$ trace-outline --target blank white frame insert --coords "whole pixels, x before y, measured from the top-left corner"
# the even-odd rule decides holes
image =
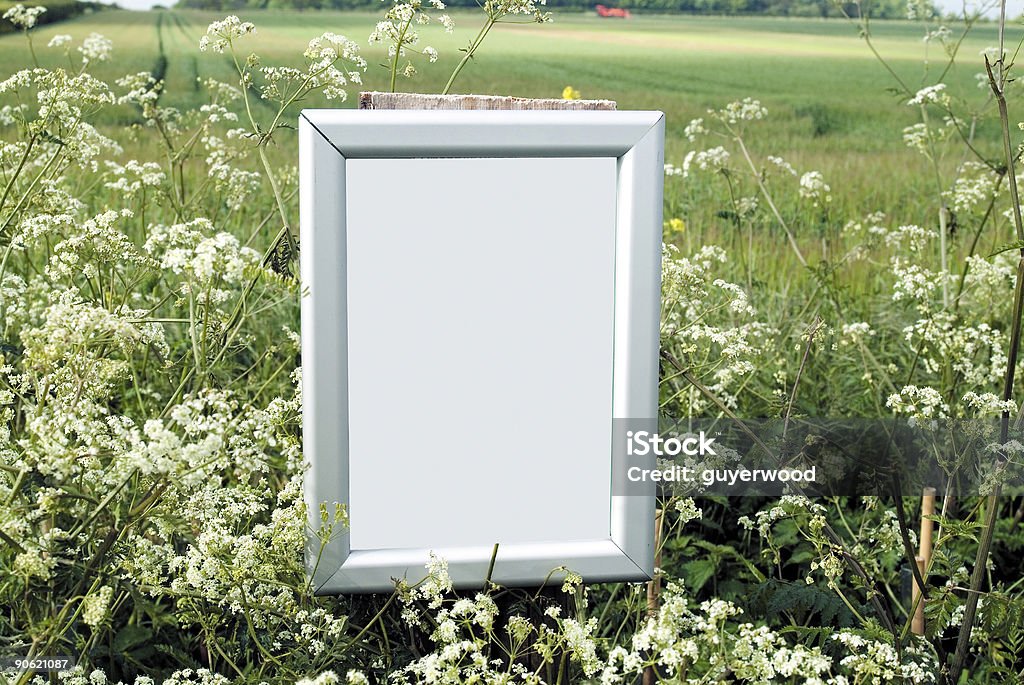
[[[657,416],[658,345],[664,120],[661,112],[305,110],[300,117],[300,177],[304,452],[310,464],[304,487],[313,531],[320,527],[320,503],[345,505],[350,521],[325,544],[311,530],[306,563],[318,593],[388,591],[398,577],[418,581],[432,552],[446,559],[455,586],[482,586],[495,544],[499,545],[491,580],[505,585],[539,585],[564,565],[590,581],[647,580],[653,571],[653,490],[642,496],[612,495],[612,420]]]

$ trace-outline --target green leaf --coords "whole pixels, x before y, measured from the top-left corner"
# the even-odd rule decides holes
[[[114,638],[113,643],[114,650],[120,652],[125,652],[136,646],[144,643],[152,638],[153,634],[151,629],[135,625],[128,625],[121,629]]]
[[[683,566],[683,574],[685,581],[686,587],[693,592],[698,592],[715,574],[718,566],[713,562],[707,559],[698,559],[687,562]]]
[[[1015,250],[1024,249],[1024,240],[1019,240],[1014,242],[1005,244],[997,248],[990,254],[987,256],[990,258],[1008,251]]]

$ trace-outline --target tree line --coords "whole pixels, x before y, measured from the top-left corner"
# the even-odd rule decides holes
[[[109,6],[96,1],[68,0],[46,0],[40,1],[21,0],[21,4],[31,6],[42,5],[48,10],[41,14],[37,21],[39,25],[58,22],[85,13],[109,8]],[[8,33],[18,30],[13,24],[8,21],[0,20],[0,34]],[[0,0],[0,15],[19,2],[7,0]]]
[[[603,0],[604,5],[628,9],[632,12],[786,16],[803,17],[838,17],[843,13],[833,0]],[[378,9],[381,5],[380,0],[178,0],[176,7],[212,10],[261,9],[326,9],[337,10],[360,9]],[[906,0],[872,0],[862,4],[874,18],[906,18],[907,6]],[[599,0],[548,0],[547,7],[557,11],[591,11]],[[447,0],[448,7],[477,7],[477,0]],[[856,4],[848,3],[842,8],[852,15],[857,15]]]

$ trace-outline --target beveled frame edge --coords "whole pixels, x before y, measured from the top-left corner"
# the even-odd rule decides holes
[[[326,584],[350,555],[349,535],[346,529],[322,545],[316,533],[323,527],[319,504],[337,502],[347,506],[348,494],[347,454],[347,424],[340,421],[315,421],[314,416],[326,408],[335,407],[340,415],[347,415],[347,300],[341,296],[347,280],[345,226],[345,161],[313,127],[300,117],[299,125],[300,213],[301,350],[303,369],[302,387],[303,451],[308,466],[304,476],[304,496],[307,507],[308,525],[305,559],[312,586],[318,588]],[[340,447],[344,452],[338,460],[316,459],[316,454],[327,454]],[[339,229],[316,231],[314,227],[333,222]],[[342,497],[324,487],[328,483],[339,484]],[[329,178],[340,179],[341,188],[326,188]],[[329,512],[331,524],[342,525],[333,519],[333,512]],[[334,269],[323,268],[333,262]]]
[[[309,109],[299,115],[322,134],[338,152],[348,159],[369,158],[461,157],[621,157],[665,117],[661,112],[641,111],[542,111],[466,110],[369,110]]]
[[[349,532],[341,532],[322,545],[316,531],[321,527],[320,502],[348,503],[347,461],[347,425],[342,421],[314,421],[316,414],[347,415],[347,325],[345,288],[345,162],[346,158],[479,157],[617,157],[614,299],[613,418],[652,418],[657,416],[658,358],[660,315],[660,294],[664,121],[662,112],[584,111],[412,111],[304,110],[299,118],[301,318],[302,326],[304,452],[309,464],[304,489],[308,511],[307,573],[317,594],[390,591],[395,586],[381,577],[402,578],[413,568],[418,581],[431,549],[351,550]],[[609,538],[567,542],[546,542],[499,545],[492,581],[506,585],[535,583],[563,564],[589,581],[648,581],[654,572],[654,484],[648,496],[611,496]],[[457,587],[482,586],[493,547],[443,547],[432,551],[447,560],[451,578]],[[342,451],[340,459],[318,461],[314,455]],[[315,232],[315,226],[327,224],[334,230]]]

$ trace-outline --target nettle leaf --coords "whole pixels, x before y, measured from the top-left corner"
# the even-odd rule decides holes
[[[772,615],[787,612],[795,614],[801,622],[807,622],[805,618],[815,617],[814,622],[841,627],[853,626],[852,614],[835,593],[813,584],[774,580],[763,586],[763,600],[768,614]]]
[[[808,647],[825,647],[829,644],[831,636],[835,634],[835,628],[831,626],[825,627],[803,626],[786,626],[779,629],[779,634],[792,634],[797,635],[800,642]]]
[[[696,559],[683,564],[683,574],[685,581],[686,587],[694,592],[698,592],[715,574],[718,566],[712,561],[708,559]]]
[[[114,638],[113,643],[114,650],[121,652],[128,651],[132,648],[145,643],[151,639],[153,635],[153,631],[146,627],[135,625],[128,625],[121,629]]]

